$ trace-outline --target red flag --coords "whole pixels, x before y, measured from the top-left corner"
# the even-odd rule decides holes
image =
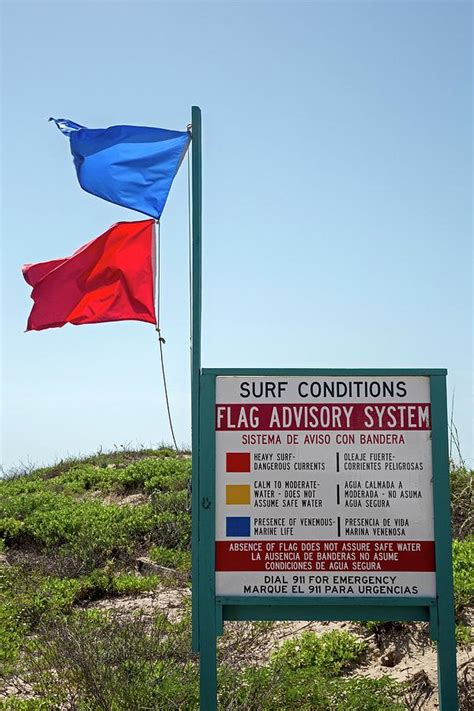
[[[25,280],[33,287],[31,297],[35,302],[28,320],[27,331],[61,327],[66,323],[79,324],[127,320],[136,320],[156,324],[154,301],[154,236],[153,219],[133,222],[118,222],[101,235],[76,251],[71,257],[36,264],[24,265],[22,269]]]

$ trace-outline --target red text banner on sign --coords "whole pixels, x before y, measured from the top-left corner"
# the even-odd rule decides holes
[[[290,431],[313,430],[386,430],[390,431],[411,430],[431,430],[431,412],[429,403],[379,404],[354,403],[349,404],[266,404],[216,404],[216,431],[250,431],[254,430],[269,431],[286,430]]]
[[[376,571],[431,572],[435,570],[434,541],[326,541],[274,541],[216,541],[216,571],[344,571]]]

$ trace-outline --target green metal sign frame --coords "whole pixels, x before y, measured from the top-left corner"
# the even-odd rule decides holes
[[[193,105],[191,114],[192,126],[192,234],[191,257],[191,363],[192,407],[192,509],[193,595],[192,599],[193,621],[192,641],[194,650],[200,652],[200,711],[214,711],[217,707],[216,637],[222,633],[224,620],[420,620],[429,622],[431,638],[437,642],[440,711],[457,711],[458,707],[453,588],[446,385],[446,370],[434,369],[201,369],[202,223],[202,121],[200,108]],[[261,375],[390,376],[429,376],[432,422],[433,503],[436,571],[436,598],[340,598],[217,597],[215,590],[215,402],[216,378],[220,375]]]
[[[216,650],[217,636],[222,634],[224,620],[339,620],[428,621],[432,640],[437,642],[440,711],[454,711],[458,709],[453,587],[446,391],[446,370],[428,369],[202,369],[198,388],[193,388],[193,396],[199,398],[198,443],[193,439],[193,646],[200,653],[200,707],[202,711],[214,711],[217,707],[217,669]],[[436,598],[371,598],[317,597],[312,598],[270,597],[217,597],[215,582],[215,517],[216,513],[215,466],[216,437],[215,424],[216,378],[221,375],[240,376],[424,376],[429,378],[432,420],[433,497],[436,573]]]

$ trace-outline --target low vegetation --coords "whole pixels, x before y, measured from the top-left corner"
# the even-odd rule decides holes
[[[128,711],[132,709],[198,709],[198,664],[190,646],[189,588],[190,584],[190,457],[167,449],[103,453],[81,460],[72,460],[3,479],[0,483],[0,664],[4,690],[0,708],[21,711],[76,709],[83,711]],[[385,626],[371,623],[357,635],[341,629],[318,634],[308,630],[274,648],[272,623],[258,623],[238,626],[228,625],[219,645],[219,704],[221,709],[267,711],[298,709],[302,711],[401,711],[409,709],[407,689],[388,676],[374,680],[364,672],[370,651],[366,638],[382,634]],[[463,468],[452,470],[454,544],[453,553],[458,645],[465,646],[473,643],[468,614],[474,603],[474,549],[472,507],[472,473]],[[178,613],[171,615],[164,610],[120,607],[120,601],[141,600],[155,591],[183,590]]]

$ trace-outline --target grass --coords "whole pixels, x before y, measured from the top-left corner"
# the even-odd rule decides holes
[[[188,489],[191,462],[166,449],[158,451],[147,450],[142,453],[122,452],[59,463],[56,467],[34,470],[25,475],[8,478],[0,481],[1,503],[0,536],[2,550],[6,550],[14,566],[1,569],[0,600],[0,657],[5,673],[12,670],[29,635],[46,620],[69,614],[76,605],[103,598],[137,594],[155,589],[161,583],[158,575],[139,576],[134,571],[136,557],[151,552],[162,565],[185,571],[190,561],[190,514],[188,508]],[[123,496],[140,492],[149,499],[147,503],[120,506],[115,503],[104,503],[104,497],[112,493]]]
[[[464,466],[452,466],[450,474],[452,519],[453,535],[455,539],[462,539],[474,536],[474,471],[468,469]]]
[[[454,589],[456,609],[459,616],[465,608],[474,604],[474,538],[462,540],[453,540],[453,567]]]
[[[166,449],[166,456],[147,457],[123,466],[99,465],[74,463],[69,470],[38,470],[25,477],[2,481],[3,514],[0,523],[0,535],[7,547],[34,547],[38,550],[69,560],[74,572],[90,571],[105,564],[109,559],[128,560],[154,546],[182,551],[189,550],[191,528],[188,489],[191,463],[187,460],[170,456]],[[91,491],[103,495],[113,492],[123,494],[137,492],[149,495],[149,502],[138,505],[105,504],[100,497],[90,498]]]
[[[190,572],[190,459],[167,449],[136,452],[128,450],[65,461],[0,481],[0,552],[6,552],[11,565],[0,568],[0,661],[4,678],[16,674],[33,686],[35,698],[0,701],[0,708],[22,711],[51,710],[67,705],[80,711],[144,709],[198,709],[198,663],[190,648],[190,619],[185,607],[182,620],[172,623],[159,613],[152,618],[89,609],[95,601],[152,592],[162,585],[179,585]],[[366,643],[347,632],[334,631],[321,635],[308,632],[286,642],[266,660],[255,661],[256,650],[271,636],[272,623],[257,623],[244,627],[230,625],[219,643],[219,709],[257,711],[294,710],[303,711],[406,711],[405,688],[388,677],[370,680],[362,672],[368,650]],[[466,625],[467,611],[474,603],[474,541],[472,527],[472,472],[459,468],[451,473],[454,530],[453,565],[458,623],[456,631],[459,646],[472,644],[472,630]],[[147,556],[159,565],[177,570],[176,580],[137,573],[137,557]],[[380,623],[367,623],[373,633],[381,633]]]
[[[368,645],[347,632],[331,631],[319,636],[313,632],[307,631],[298,638],[286,641],[271,657],[272,665],[276,668],[286,668],[294,670],[311,667],[322,670],[331,676],[337,676],[340,672],[349,668],[356,662],[360,660]]]
[[[189,573],[191,569],[191,552],[177,549],[171,549],[160,546],[153,546],[149,552],[150,559],[158,564],[163,566],[187,573]]]
[[[47,621],[57,619],[71,613],[75,605],[102,599],[130,595],[134,595],[155,590],[162,580],[158,575],[139,576],[133,573],[122,572],[118,573],[98,569],[89,574],[73,578],[61,578],[54,576],[46,576],[34,571],[26,571],[20,567],[14,566],[3,571],[0,589],[0,660],[5,668],[13,669],[22,647],[30,634]]]
[[[197,667],[190,659],[190,652],[186,637],[187,621],[171,625],[163,615],[157,615],[150,623],[141,618],[124,620],[113,615],[97,611],[77,611],[66,620],[56,620],[40,630],[37,644],[29,659],[30,678],[39,694],[54,701],[55,709],[75,698],[81,698],[81,709],[161,709],[196,708],[197,690]],[[53,668],[57,674],[51,674]]]
[[[162,615],[157,614],[151,623],[140,617],[123,620],[109,613],[94,611],[75,611],[67,618],[59,618],[40,627],[37,638],[28,651],[26,678],[48,709],[55,709],[79,699],[83,710],[178,709],[189,711],[198,709],[198,668],[189,643],[189,618],[185,617],[180,622],[171,623]],[[301,709],[309,711],[325,711],[329,708],[357,711],[406,711],[406,706],[398,700],[404,688],[390,679],[376,680],[341,675],[341,671],[359,661],[364,649],[364,645],[347,633],[332,632],[321,636],[311,635],[305,637],[305,646],[318,651],[307,655],[306,650],[298,650],[292,641],[285,642],[269,663],[256,667],[235,668],[228,662],[221,665],[219,671],[219,709],[270,711],[277,709]]]
[[[474,633],[472,627],[462,624],[457,624],[455,629],[457,646],[462,647],[471,647],[474,643]]]

